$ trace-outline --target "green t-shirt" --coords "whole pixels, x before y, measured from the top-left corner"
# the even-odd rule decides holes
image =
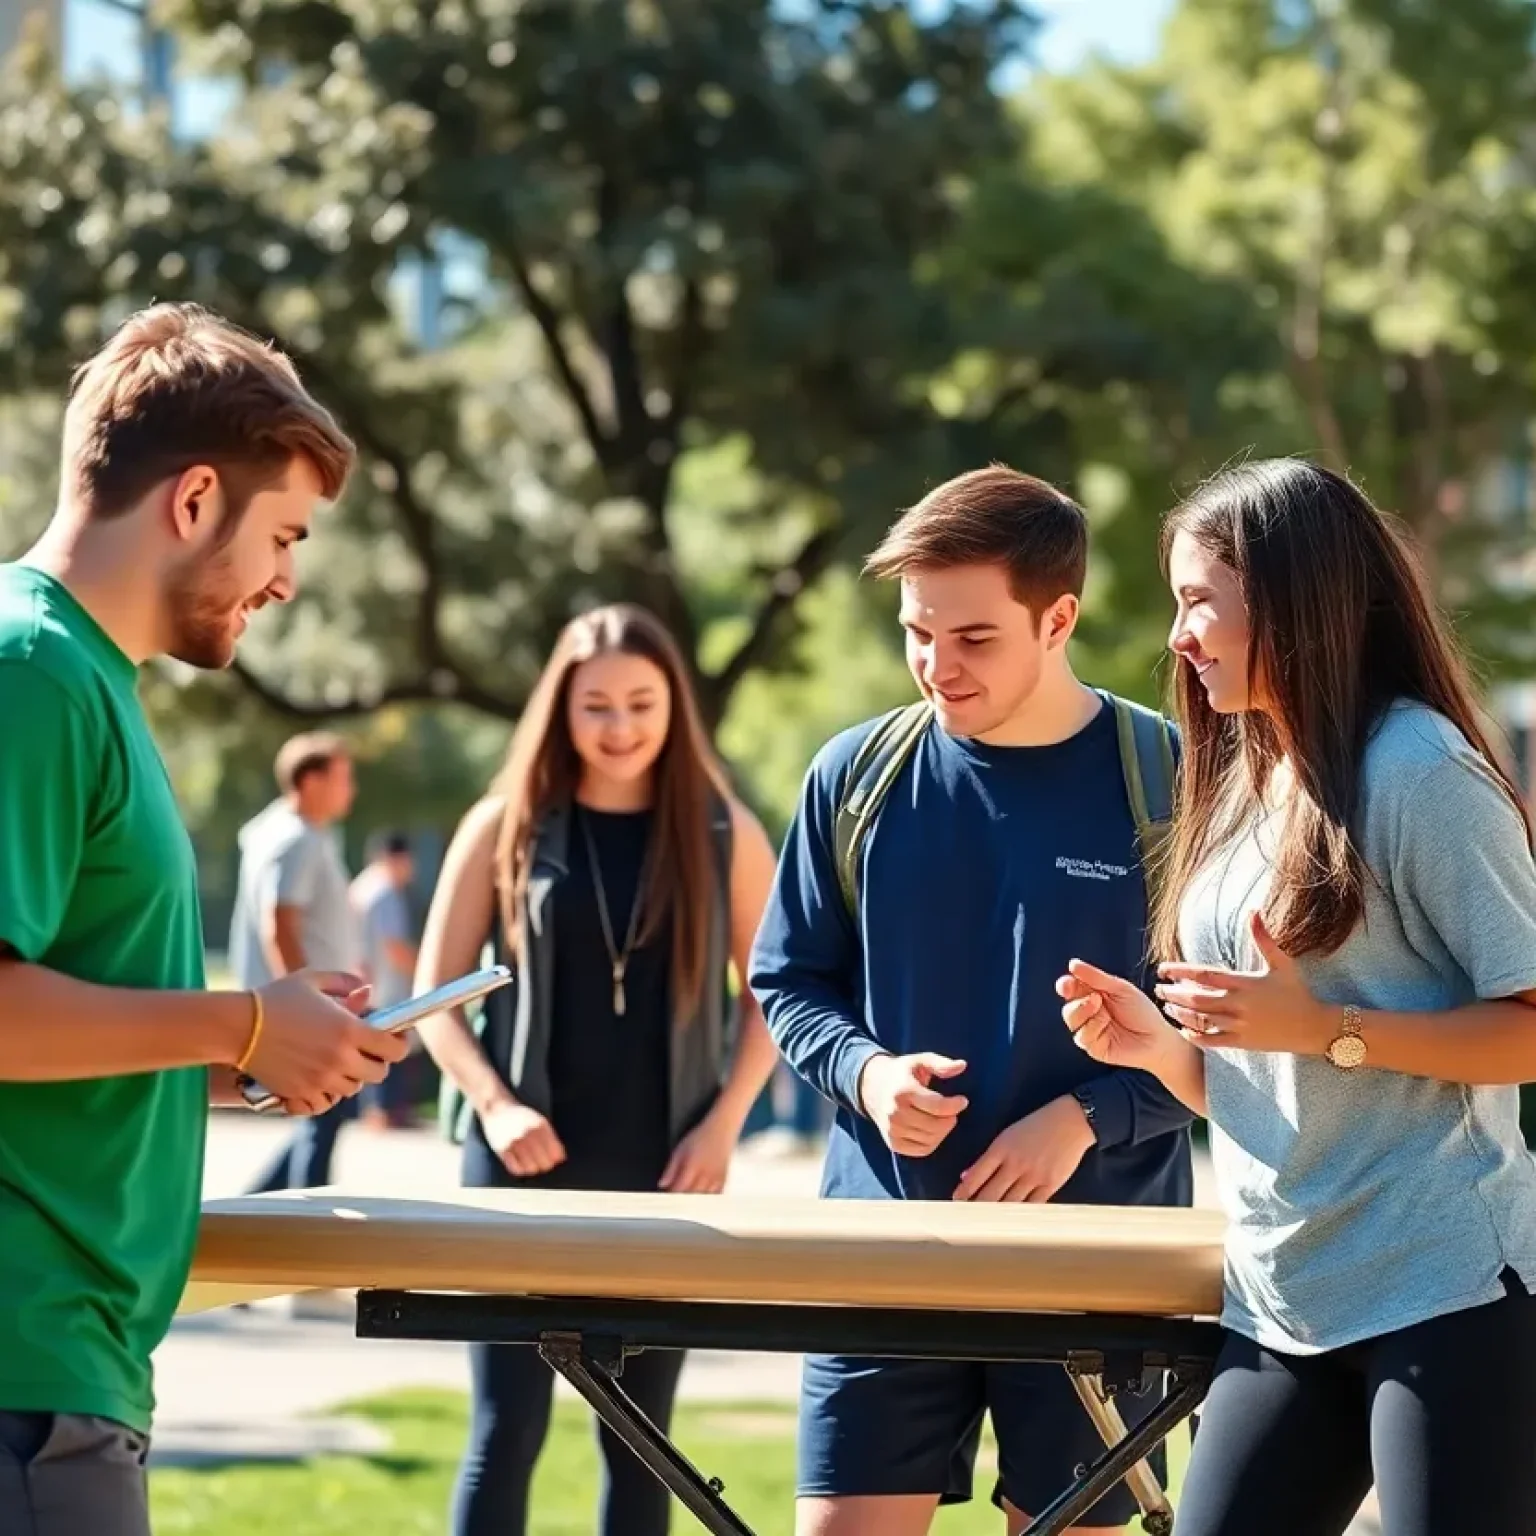
[[[137,669],[61,584],[42,572],[0,564],[0,940],[25,960],[95,984],[148,989],[200,989],[205,983],[195,859],[166,771],[136,696]],[[0,1082],[0,1408],[104,1415],[147,1434],[153,1406],[151,1355],[169,1327],[188,1275],[199,1220],[209,1074],[199,1068],[62,1082]],[[48,1030],[50,1020],[6,1020],[5,1028]]]

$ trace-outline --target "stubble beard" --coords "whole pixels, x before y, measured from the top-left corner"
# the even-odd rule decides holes
[[[235,616],[245,598],[233,576],[233,563],[227,546],[184,567],[172,579],[165,594],[169,640],[166,653],[186,664],[205,670],[223,670],[234,658],[236,641]]]

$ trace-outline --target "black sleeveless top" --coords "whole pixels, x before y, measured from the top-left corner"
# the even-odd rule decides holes
[[[573,804],[568,853],[569,873],[553,891],[553,1012],[548,1061],[552,1099],[551,1121],[567,1153],[565,1162],[545,1175],[514,1183],[552,1188],[655,1190],[670,1154],[669,1095],[671,928],[667,923],[652,940],[630,952],[624,980],[625,1012],[615,1012],[612,965],[600,914],[589,841],[594,852],[616,951],[623,951],[654,819],[652,812],[618,813],[597,811]]]

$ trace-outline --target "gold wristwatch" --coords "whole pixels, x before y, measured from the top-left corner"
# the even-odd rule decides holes
[[[1343,1071],[1351,1071],[1363,1065],[1367,1057],[1367,1047],[1361,1035],[1361,1010],[1354,1004],[1345,1005],[1344,1014],[1339,1033],[1327,1046],[1325,1054],[1330,1064]]]

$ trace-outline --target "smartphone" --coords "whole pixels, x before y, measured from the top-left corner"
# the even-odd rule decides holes
[[[360,1017],[371,1027],[387,1033],[400,1033],[412,1027],[422,1019],[443,1010],[467,1005],[504,986],[512,980],[512,972],[507,966],[493,965],[467,974],[425,993],[388,1007],[368,1012]],[[264,1112],[279,1106],[280,1099],[249,1078],[242,1078],[241,1085],[243,1097],[253,1109]]]

